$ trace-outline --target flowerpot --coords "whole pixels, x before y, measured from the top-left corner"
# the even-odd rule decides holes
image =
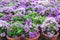
[[[38,35],[36,37],[32,38],[25,38],[25,40],[38,40],[40,36],[40,33],[38,33]]]
[[[50,38],[49,39],[48,35],[43,32],[42,34],[45,40],[57,40],[58,36],[59,36],[59,32],[57,32],[57,34]]]
[[[7,36],[7,39],[10,40],[21,40],[21,37],[13,38]]]

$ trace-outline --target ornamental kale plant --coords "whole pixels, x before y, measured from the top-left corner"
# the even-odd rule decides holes
[[[9,26],[10,26],[6,21],[0,20],[0,35],[1,37],[5,37],[6,35],[6,31]]]
[[[10,25],[10,26],[7,30],[7,35],[10,37],[14,37],[12,38],[17,37],[21,36],[21,35],[23,31],[23,25],[18,21],[14,23]]]
[[[59,26],[55,18],[53,17],[47,17],[45,21],[43,22],[41,26],[42,30],[42,32],[46,33],[49,37],[53,37],[56,33],[57,35],[57,33],[59,29],[58,26],[59,28]]]

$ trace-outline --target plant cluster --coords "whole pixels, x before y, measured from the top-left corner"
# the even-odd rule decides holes
[[[58,31],[58,28],[57,27],[58,27],[58,23],[60,25],[60,3],[56,3],[54,1],[48,2],[49,5],[44,5],[44,4],[39,3],[40,1],[35,1],[35,0],[32,1],[32,0],[28,1],[29,0],[21,1],[21,0],[13,0],[13,1],[12,0],[9,0],[9,1],[2,1],[0,2],[1,5],[0,5],[0,21],[1,23],[0,23],[0,28],[1,30],[0,30],[0,33],[2,35],[1,33],[5,34],[5,30],[8,36],[10,36],[10,37],[18,37],[20,34],[21,36],[25,36],[30,38],[36,37],[39,32],[39,30],[38,30],[38,26],[40,26],[42,28],[42,31],[46,31],[46,34],[48,34],[50,38],[52,35],[55,35],[56,34],[54,30]],[[7,24],[5,24],[7,22],[9,24],[9,26]],[[4,23],[2,21],[7,21]],[[7,28],[5,26],[7,26]],[[32,36],[32,35],[34,35]],[[7,30],[7,31],[6,30]],[[51,35],[51,36],[50,36]]]

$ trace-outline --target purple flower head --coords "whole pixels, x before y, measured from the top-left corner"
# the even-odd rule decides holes
[[[45,7],[41,5],[38,5],[34,7],[38,9],[35,10],[39,13],[43,10],[45,9]]]
[[[34,28],[34,30],[37,34],[39,31],[39,29],[38,28]]]
[[[57,32],[59,29],[58,27],[54,27],[54,28]]]
[[[53,7],[48,7],[44,9],[40,12],[42,15],[45,15],[49,12],[47,11],[51,12],[49,10],[53,9],[51,8]],[[46,14],[46,12],[47,12],[47,13]]]
[[[5,32],[4,32],[0,34],[1,37],[5,37],[6,36]]]
[[[25,23],[29,25],[27,26],[30,28],[32,28],[32,22],[28,21]]]
[[[24,34],[21,35],[24,39],[25,35]]]
[[[38,34],[38,32],[34,31],[35,36],[39,35]]]
[[[2,20],[4,20],[8,22],[11,20],[12,14],[5,14],[2,18]]]
[[[0,8],[0,12],[3,12],[3,10],[4,9]]]
[[[33,32],[29,32],[28,35],[29,33],[29,38],[33,38],[37,36],[38,34],[39,33],[35,31]]]
[[[15,13],[17,11],[22,13],[25,14],[25,7],[21,6],[19,6],[15,11],[14,9]]]
[[[2,27],[6,26],[5,27],[8,28],[7,25],[8,25],[10,24],[5,21],[1,20],[0,21],[0,27],[4,26]]]
[[[29,32],[29,28],[27,24],[24,26],[24,28],[25,32]]]
[[[18,7],[14,6],[10,6],[13,8],[14,12]]]
[[[43,10],[38,14],[44,15],[45,14],[45,10]]]
[[[28,18],[25,20],[29,22],[32,20]]]
[[[34,38],[35,37],[34,32],[29,32],[29,38]]]
[[[60,9],[60,3],[58,3],[57,8],[59,11]]]
[[[14,8],[10,7],[6,9],[5,12],[8,13],[13,11],[13,9]]]
[[[60,22],[60,16],[59,14],[56,18],[57,22]]]
[[[25,25],[22,24],[18,24],[19,27],[23,27]]]
[[[40,24],[37,24],[36,27],[37,28],[41,26]]]
[[[31,25],[32,25],[31,19],[27,18],[26,20],[26,24]]]
[[[53,2],[52,0],[49,4],[51,5],[49,6],[54,6],[55,4],[54,0]]]
[[[18,14],[14,14],[14,17],[18,17],[16,16],[20,17],[23,15],[20,13]]]
[[[29,28],[32,28],[32,25],[29,25]]]
[[[50,38],[54,36],[54,34],[53,34],[49,32],[48,31],[48,35]]]

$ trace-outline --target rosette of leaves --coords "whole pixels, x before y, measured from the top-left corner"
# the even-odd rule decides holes
[[[38,13],[36,12],[31,12],[27,14],[29,18],[33,19],[34,18],[38,16]]]
[[[42,24],[46,17],[44,16],[38,16],[32,19],[32,21],[33,23],[38,24]]]
[[[11,25],[7,31],[7,35],[10,37],[17,37],[21,36],[21,35],[23,31],[23,25],[18,21],[12,24]]]
[[[31,18],[33,23],[38,24],[36,23],[41,24],[43,24],[41,23],[45,20],[46,16],[38,16],[38,13],[36,12],[32,12],[28,14],[28,18]]]
[[[23,21],[22,16],[24,15],[20,13],[16,14],[18,13],[14,14],[12,18],[11,19],[10,23],[15,23],[13,22],[20,21],[22,24]]]
[[[13,16],[11,19],[10,23],[14,23],[16,21],[20,21],[22,23],[30,16],[26,15],[23,14],[22,16]]]
[[[30,18],[36,18],[34,17],[38,16],[38,13],[36,12],[31,12],[27,14]]]
[[[20,19],[20,17],[18,16],[13,16],[11,19],[11,21],[19,21]]]
[[[28,17],[29,19],[29,16],[27,15],[22,15],[21,17],[24,22]]]

